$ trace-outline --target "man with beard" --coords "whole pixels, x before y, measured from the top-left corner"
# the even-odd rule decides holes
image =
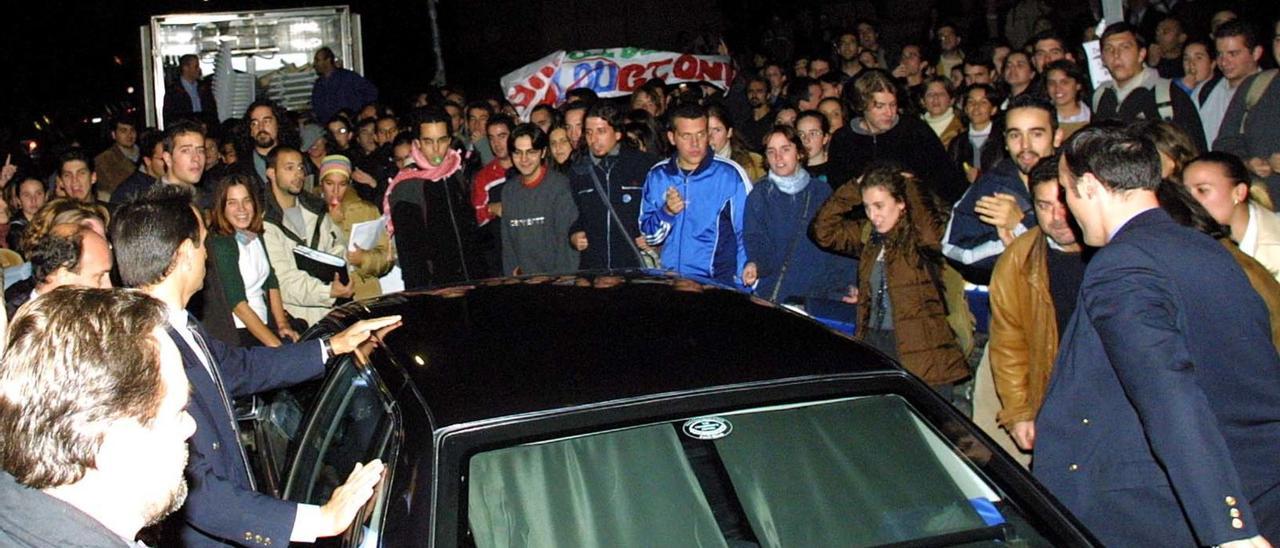
[[[337,300],[351,298],[354,294],[353,281],[343,285],[336,273],[331,280],[320,280],[298,268],[292,249],[299,245],[339,257],[346,257],[346,242],[344,232],[326,212],[326,208],[319,199],[303,191],[305,172],[303,155],[298,150],[285,146],[279,146],[268,157],[267,175],[270,185],[264,208],[263,243],[273,270],[278,280],[282,298],[286,311],[292,316],[311,324],[319,320],[335,305]]]
[[[268,100],[259,100],[250,105],[246,110],[245,119],[253,144],[253,151],[252,164],[259,183],[258,191],[261,196],[267,187],[267,157],[279,143],[279,125],[283,119],[284,112]]]
[[[763,139],[765,134],[774,124],[776,115],[769,102],[768,97],[769,83],[764,77],[751,77],[748,82],[746,88],[747,101],[750,108],[748,116],[737,124],[737,132],[750,150],[759,153],[763,151]]]
[[[166,314],[163,303],[140,292],[107,289],[61,288],[33,301],[12,319],[10,344],[0,364],[0,515],[0,546],[134,546],[138,531],[179,508],[186,498],[188,486],[183,474],[188,455],[187,442],[197,427],[187,408],[190,394],[179,351],[166,331]]]
[[[981,372],[977,375],[975,401],[975,422],[982,415],[988,419],[995,419],[1008,433],[1020,454],[988,425],[978,423],[1024,465],[1030,464],[1027,455],[1034,448],[1035,434],[1034,420],[1047,389],[1060,338],[1074,310],[1085,266],[1082,250],[1058,182],[1059,163],[1054,156],[1038,162],[1029,175],[1038,226],[1014,240],[996,263],[990,287],[991,322],[989,347],[990,373]],[[979,408],[991,408],[990,413],[980,413]],[[995,390],[983,390],[990,383]]]
[[[453,145],[449,116],[439,109],[425,108],[414,111],[412,130],[418,134],[411,154],[416,168],[402,170],[391,183],[386,200],[390,221],[387,228],[393,235],[406,289],[420,288],[484,277],[489,273],[481,252],[476,249],[476,219],[462,171],[462,155]]]
[[[988,284],[997,258],[1013,240],[1036,225],[1035,212],[1027,182],[1029,173],[1040,159],[1051,156],[1061,141],[1061,133],[1053,107],[1043,98],[1024,95],[1013,99],[1006,114],[1004,134],[1005,147],[1009,155],[984,172],[954,207],[943,241],[943,254],[955,262],[967,281],[980,285]]]

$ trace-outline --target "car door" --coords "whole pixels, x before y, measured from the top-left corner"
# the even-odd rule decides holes
[[[398,448],[400,416],[395,401],[372,369],[349,357],[341,359],[330,373],[318,398],[307,419],[291,463],[285,471],[284,499],[301,503],[322,505],[329,500],[334,490],[343,483],[357,463],[365,463],[377,458],[387,463],[393,462]],[[354,526],[341,536],[318,540],[319,546],[377,546],[385,500],[385,487],[391,480],[390,466],[371,501],[357,517]]]

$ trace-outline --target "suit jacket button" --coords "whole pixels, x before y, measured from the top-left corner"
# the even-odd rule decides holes
[[[217,451],[220,447],[220,444],[217,442],[213,442],[211,446],[213,450]]]
[[[250,532],[245,532],[245,533],[244,537],[246,541],[251,541],[253,538],[253,534]]]
[[[1232,520],[1231,524],[1233,528],[1238,529],[1242,529],[1244,526],[1242,519],[1236,518]]]
[[[1087,418],[1085,418],[1081,421],[1083,425],[1088,425],[1090,424],[1090,420]]]
[[[1236,506],[1237,502],[1235,498],[1232,496],[1226,496],[1224,500],[1225,503],[1229,506]]]
[[[255,535],[254,539],[258,544],[262,544],[263,542],[263,537],[260,535]]]
[[[1229,512],[1230,517],[1234,518],[1238,518],[1242,515],[1241,514],[1240,510],[1237,508],[1232,508]]]
[[[1071,464],[1068,466],[1068,470],[1073,472],[1078,470],[1079,466],[1076,464]]]

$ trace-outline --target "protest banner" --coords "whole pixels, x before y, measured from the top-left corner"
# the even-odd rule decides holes
[[[628,95],[651,79],[658,78],[669,84],[688,82],[707,82],[726,90],[734,76],[734,68],[730,57],[715,55],[696,55],[631,48],[607,48],[578,51],[557,51],[507,74],[499,80],[507,98],[525,121],[534,106],[541,104],[559,105],[563,100],[566,91],[578,88],[589,88],[602,98]]]

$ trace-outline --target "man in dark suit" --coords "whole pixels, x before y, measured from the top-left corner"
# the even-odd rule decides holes
[[[217,110],[211,84],[201,81],[202,72],[198,57],[193,54],[187,54],[180,57],[179,64],[179,78],[165,90],[163,109],[164,123],[166,127],[180,118],[193,118],[210,123],[217,123]]]
[[[1152,142],[1114,127],[1088,127],[1075,134],[1065,147],[1059,173],[1069,207],[1082,229],[1086,244],[1100,248],[1087,266],[1075,311],[1067,328],[1046,398],[1037,418],[1035,474],[1106,546],[1269,546],[1263,537],[1280,538],[1280,359],[1270,339],[1267,310],[1235,261],[1218,242],[1192,229],[1177,225],[1159,206],[1154,192],[1160,181],[1160,159]]]
[[[342,533],[372,494],[384,466],[377,460],[355,467],[346,483],[335,490],[328,503],[320,507],[278,500],[256,491],[231,407],[231,399],[295,384],[321,376],[328,358],[351,351],[370,336],[370,331],[396,323],[399,317],[362,321],[327,340],[315,340],[273,349],[264,348],[246,349],[228,346],[207,334],[202,326],[188,316],[184,308],[203,283],[206,259],[204,240],[207,234],[188,189],[173,185],[159,185],[138,200],[121,207],[111,225],[112,240],[121,259],[121,281],[166,303],[168,311],[168,332],[179,348],[192,393],[189,409],[197,424],[197,433],[191,439],[187,475],[191,488],[182,516],[181,544],[189,546],[207,546],[228,543],[263,546],[305,542]]]

